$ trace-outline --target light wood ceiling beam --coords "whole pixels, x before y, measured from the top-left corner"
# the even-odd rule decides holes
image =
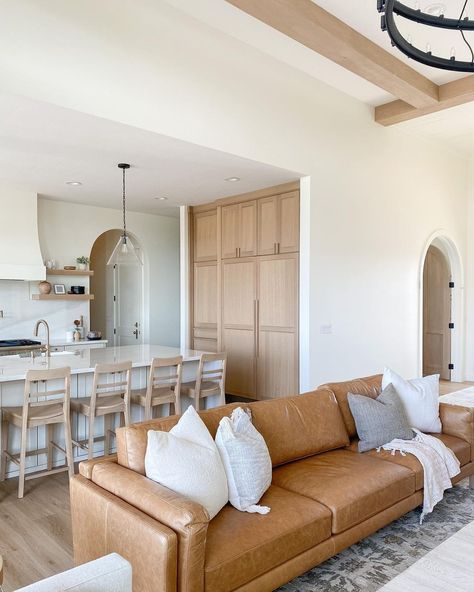
[[[439,86],[439,101],[437,104],[423,108],[415,108],[403,101],[398,100],[376,107],[375,112],[375,120],[382,125],[388,126],[453,107],[469,102],[474,101],[474,74],[454,81]]]
[[[438,104],[438,86],[394,56],[377,45],[310,0],[228,0],[226,1],[304,45],[399,98],[403,103],[418,109],[430,108]]]

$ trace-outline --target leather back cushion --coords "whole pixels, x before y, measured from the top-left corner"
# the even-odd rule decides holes
[[[326,389],[331,391],[335,396],[339,404],[346,428],[350,438],[357,436],[356,426],[351,412],[349,407],[348,398],[348,393],[368,396],[374,399],[380,395],[381,391],[382,375],[379,374],[368,377],[335,383],[328,383],[320,386],[319,389]]]
[[[349,439],[339,407],[333,393],[326,389],[302,395],[278,399],[255,402],[250,404],[236,403],[200,412],[201,417],[214,438],[221,418],[228,415],[238,406],[249,407],[252,412],[253,423],[267,443],[273,466],[279,465],[308,456],[348,445]],[[179,417],[174,416],[167,418],[157,419],[117,429],[117,459],[119,464],[144,475],[144,460],[147,443],[147,431],[151,429],[169,431],[177,422]]]

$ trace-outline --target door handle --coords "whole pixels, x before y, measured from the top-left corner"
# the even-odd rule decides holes
[[[140,330],[136,329],[132,332],[134,334],[137,340],[138,340],[139,331]]]
[[[274,246],[274,254],[277,254],[277,244],[275,241]]]

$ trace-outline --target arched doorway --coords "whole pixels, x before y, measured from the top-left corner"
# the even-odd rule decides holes
[[[440,379],[451,380],[451,271],[449,263],[442,250],[432,244],[426,254],[423,273],[423,375],[440,374]]]
[[[423,375],[440,374],[441,379],[457,381],[463,380],[462,355],[463,308],[462,304],[463,282],[462,264],[457,247],[451,239],[441,232],[437,232],[430,239],[425,247],[422,260],[420,284],[421,290],[421,369]]]
[[[122,265],[108,266],[107,262],[123,231],[117,229],[113,229],[105,232],[96,239],[91,250],[90,261],[90,266],[94,273],[91,279],[91,291],[96,297],[91,303],[91,329],[101,332],[108,341],[108,346],[135,345],[143,343],[143,267],[139,265]],[[136,248],[141,250],[137,238],[130,236]]]

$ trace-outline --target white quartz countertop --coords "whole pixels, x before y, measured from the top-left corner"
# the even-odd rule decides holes
[[[92,373],[96,364],[104,364],[116,363],[131,360],[133,368],[149,367],[153,357],[167,358],[182,355],[184,362],[197,361],[203,352],[195,350],[183,349],[157,345],[131,345],[133,346],[110,347],[95,349],[86,346],[79,348],[74,352],[53,352],[49,358],[38,356],[33,360],[29,357],[22,358],[18,356],[0,356],[0,383],[13,381],[24,380],[28,369],[51,369],[69,366],[72,374],[81,374]]]
[[[94,340],[82,339],[78,341],[68,341],[64,339],[51,339],[50,344],[52,347],[58,346],[74,346],[100,344],[104,343],[107,344],[109,340],[102,339],[98,340]]]

